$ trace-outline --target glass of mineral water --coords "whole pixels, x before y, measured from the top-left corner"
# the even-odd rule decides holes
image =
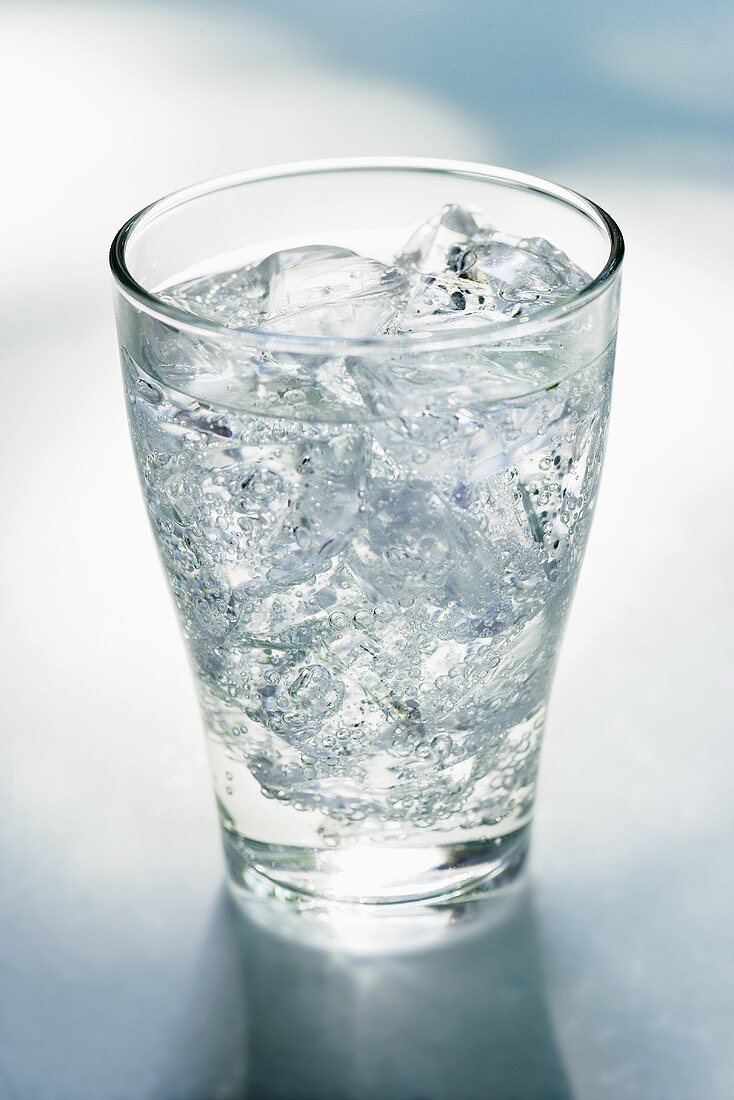
[[[242,900],[261,899],[295,910],[397,912],[453,909],[514,880],[526,857],[547,704],[556,656],[589,531],[601,467],[610,399],[623,243],[615,222],[595,204],[560,186],[520,173],[461,163],[387,159],[294,165],[217,180],[154,202],[119,230],[111,254],[127,410],[143,493],[190,655],[202,709],[231,884]]]

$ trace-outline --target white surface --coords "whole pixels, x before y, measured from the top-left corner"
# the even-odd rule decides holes
[[[493,138],[491,103],[486,122],[402,81],[347,73],[294,29],[234,9],[228,22],[187,7],[8,3],[4,6],[0,64],[12,131],[4,178],[3,396],[3,773],[12,783],[2,811],[0,1096],[5,1100],[189,1100],[252,1097],[486,1097],[489,1093],[597,1100],[731,1100],[734,966],[729,850],[733,841],[731,689],[727,687],[734,619],[730,440],[734,392],[730,345],[734,187],[658,172],[633,148],[609,162],[601,150],[514,167],[542,170],[604,203],[619,221],[628,240],[617,384],[609,452],[595,525],[557,676],[535,834],[532,899],[515,928],[445,953],[358,964],[275,945],[235,926],[221,896],[222,865],[199,720],[184,654],[136,485],[124,418],[106,263],[107,243],[123,218],[153,197],[193,180],[260,163],[357,152],[445,155],[503,162],[509,149]]]

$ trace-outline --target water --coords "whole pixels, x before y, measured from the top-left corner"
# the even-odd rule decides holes
[[[250,890],[270,890],[272,882],[336,899],[396,900],[445,893],[521,860],[533,802],[546,705],[557,646],[587,535],[599,475],[609,399],[612,352],[587,361],[581,328],[571,345],[543,335],[497,348],[348,356],[273,354],[236,345],[231,349],[158,326],[135,356],[123,350],[129,413],[146,501],[191,653],[206,724],[217,796],[233,877]],[[258,327],[277,333],[363,337],[491,326],[528,318],[583,286],[589,277],[545,240],[515,238],[493,229],[475,212],[448,206],[401,245],[388,263],[318,243],[279,251],[252,265],[168,287],[165,296],[189,312],[237,328]]]

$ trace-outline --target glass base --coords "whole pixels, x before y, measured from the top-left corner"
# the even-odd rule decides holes
[[[421,847],[401,848],[362,844],[334,850],[319,850],[259,844],[225,831],[224,838],[230,885],[237,902],[251,919],[281,934],[356,950],[421,947],[451,926],[460,926],[463,931],[482,928],[504,914],[512,903],[512,887],[520,874],[528,851],[530,824],[525,824],[504,836]]]

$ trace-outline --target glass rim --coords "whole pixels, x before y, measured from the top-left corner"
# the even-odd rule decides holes
[[[557,320],[565,319],[593,301],[610,285],[621,266],[625,248],[623,236],[616,222],[602,207],[574,190],[534,175],[486,164],[446,159],[403,157],[360,157],[303,161],[252,169],[203,181],[173,192],[150,203],[128,219],[116,233],[108,255],[113,278],[123,296],[156,320],[193,335],[273,352],[315,355],[375,354],[389,352],[429,352],[481,345],[494,345],[539,332]],[[260,328],[234,327],[188,313],[143,287],[133,276],[127,264],[127,250],[135,235],[169,212],[201,197],[252,183],[273,181],[290,177],[361,171],[398,171],[462,176],[540,194],[574,209],[607,235],[609,250],[603,268],[587,284],[563,299],[539,310],[529,318],[520,318],[495,325],[485,323],[453,329],[435,330],[425,333],[389,334],[368,337],[308,336],[291,333],[274,333]]]

